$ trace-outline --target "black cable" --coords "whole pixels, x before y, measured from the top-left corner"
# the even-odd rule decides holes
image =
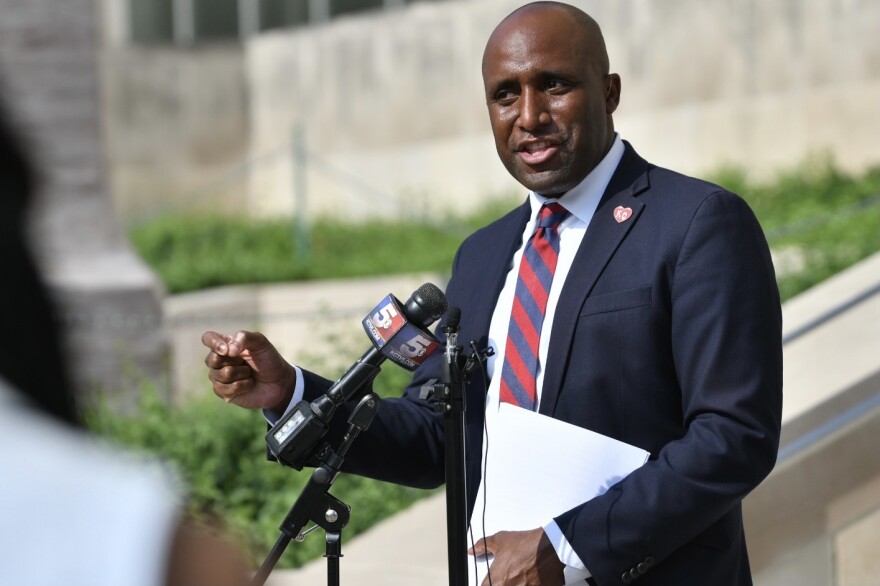
[[[485,543],[486,535],[485,522],[487,503],[487,471],[489,447],[489,440],[487,419],[484,411],[484,424],[483,429],[485,446],[484,451],[482,477],[483,489],[483,504],[481,520],[482,528],[482,536]],[[480,370],[482,377],[487,399],[488,399],[489,381],[486,364],[481,362],[481,366]],[[492,586],[491,567],[489,563],[488,556],[486,554],[487,576],[489,579],[489,585]],[[474,341],[470,341],[471,347],[476,354],[477,349]],[[474,555],[475,575],[477,575],[477,559]],[[472,548],[473,546],[473,537],[471,532]]]

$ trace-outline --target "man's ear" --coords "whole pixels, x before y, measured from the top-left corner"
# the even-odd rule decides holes
[[[607,75],[607,83],[605,100],[606,104],[606,113],[610,115],[616,110],[620,102],[621,84],[620,74],[612,73]]]

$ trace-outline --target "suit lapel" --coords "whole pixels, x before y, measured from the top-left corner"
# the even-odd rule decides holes
[[[602,272],[632,228],[636,224],[645,204],[636,197],[649,187],[648,174],[649,164],[638,156],[627,142],[625,153],[602,198],[584,236],[561,293],[554,319],[545,372],[540,409],[541,414],[553,415],[569,359],[569,353],[580,310]],[[619,223],[615,218],[614,210],[619,207],[632,210],[631,217]]]

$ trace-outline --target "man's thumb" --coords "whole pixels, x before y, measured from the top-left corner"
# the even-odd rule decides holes
[[[469,549],[467,553],[474,556],[483,556],[491,552],[488,540],[491,539],[491,535],[489,538],[481,538],[473,547]]]

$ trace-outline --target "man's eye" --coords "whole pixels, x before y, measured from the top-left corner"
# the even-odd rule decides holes
[[[516,95],[513,91],[509,90],[500,90],[494,94],[493,100],[497,103],[504,105],[510,104],[516,99]]]
[[[558,80],[550,80],[544,85],[548,91],[563,91],[568,88],[568,84],[562,81]]]

